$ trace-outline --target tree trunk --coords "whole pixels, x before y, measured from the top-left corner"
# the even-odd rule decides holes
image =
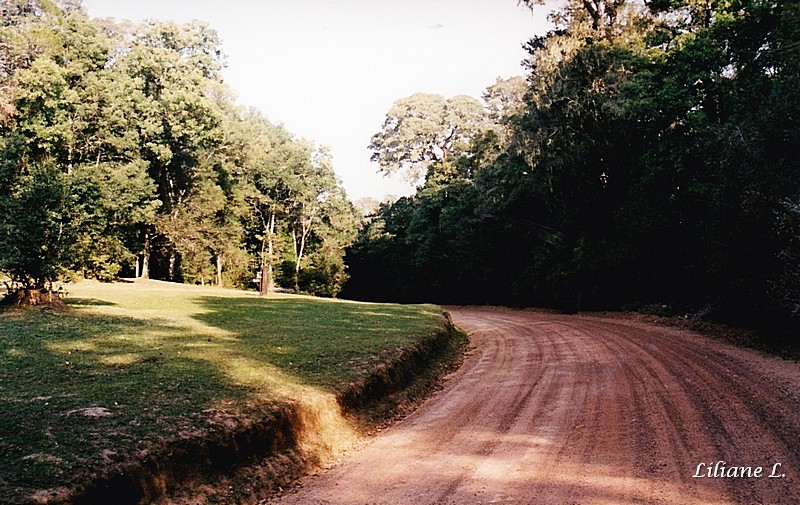
[[[217,273],[216,277],[216,283],[218,287],[222,287],[223,285],[222,269],[223,265],[223,256],[221,253],[216,255],[216,269]]]
[[[272,260],[273,244],[271,235],[267,235],[265,239],[262,243],[262,255],[261,272],[259,290],[260,296],[267,296],[272,284]]]
[[[276,217],[275,212],[271,212],[265,231],[264,240],[262,243],[262,262],[260,288],[260,295],[265,296],[267,295],[272,286],[273,263],[274,249],[274,240],[273,240],[276,221]]]
[[[300,263],[302,256],[302,251],[298,243],[297,235],[296,231],[293,226],[292,232],[292,236],[294,249],[295,259],[295,265],[293,279],[295,293],[299,293],[299,277]]]
[[[141,279],[149,279],[149,265],[150,249],[150,245],[149,234],[145,233],[144,248],[142,260]]]
[[[261,276],[260,283],[260,296],[267,296],[269,292],[270,286],[272,281],[271,278],[271,266],[266,263],[267,262],[262,262]]]
[[[301,268],[301,263],[304,256],[304,252],[307,239],[310,233],[313,221],[313,217],[306,218],[301,218],[301,231],[299,237],[294,226],[292,228],[292,235],[294,247],[295,259],[296,259],[294,277],[294,286],[296,294],[300,292],[299,285],[299,272]]]
[[[2,303],[17,306],[39,306],[62,309],[68,308],[58,293],[54,293],[52,289],[36,288],[20,288],[13,292],[10,292],[3,301]]]
[[[176,256],[174,252],[170,252],[169,263],[169,279],[170,281],[174,281],[175,266],[176,260]]]

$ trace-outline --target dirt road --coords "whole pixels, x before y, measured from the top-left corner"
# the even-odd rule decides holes
[[[481,503],[604,504],[645,503],[703,504],[800,503],[800,365],[729,346],[691,333],[620,320],[555,315],[526,311],[482,309],[451,309],[455,323],[469,333],[473,348],[462,367],[450,378],[444,389],[429,399],[420,409],[347,457],[335,467],[305,480],[300,489],[282,498],[278,503],[361,504],[474,504]],[[708,477],[712,475],[739,473],[738,467],[749,467],[755,477]]]

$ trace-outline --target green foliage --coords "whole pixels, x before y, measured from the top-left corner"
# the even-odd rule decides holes
[[[528,73],[523,102],[504,113],[491,101],[505,91],[497,82],[484,93],[488,113],[497,126],[472,139],[452,164],[432,164],[425,184],[414,196],[384,207],[364,228],[346,256],[352,278],[344,294],[373,299],[431,300],[456,303],[496,303],[553,306],[572,311],[583,308],[633,308],[652,303],[666,304],[682,314],[703,313],[731,322],[781,329],[794,306],[792,238],[791,204],[800,189],[799,148],[798,2],[779,3],[744,0],[733,2],[661,2],[640,6],[600,0],[593,2],[569,2],[554,17],[558,29],[529,43]]]
[[[3,209],[0,219],[0,269],[10,276],[13,283],[26,288],[46,288],[53,279],[57,279],[71,261],[72,245],[75,241],[77,232],[72,214],[70,181],[51,164],[33,166],[28,173],[20,176],[11,187],[9,193],[0,197],[0,204]]]
[[[401,172],[413,183],[422,180],[432,165],[444,164],[459,156],[469,142],[483,131],[486,125],[485,113],[480,103],[475,99],[464,95],[460,95],[447,99],[440,95],[423,93],[417,93],[409,97],[396,101],[387,114],[382,130],[373,136],[369,148],[373,151],[372,160],[378,162],[381,170],[388,174]]]
[[[784,245],[778,256],[783,265],[783,275],[777,278],[774,283],[772,292],[780,304],[789,310],[793,317],[800,318],[800,205],[792,200],[787,199],[782,202],[782,207],[777,214],[776,225],[776,230]]]
[[[136,250],[137,227],[153,220],[161,203],[155,198],[155,185],[146,175],[146,164],[140,161],[122,165],[104,163],[93,165],[80,165],[70,176],[74,189],[73,209],[77,221],[75,225],[79,232],[75,247],[75,255],[72,269],[87,277],[109,280],[117,278],[124,267],[136,260],[130,249]]]
[[[317,292],[335,295],[344,279],[341,263],[342,248],[354,236],[355,218],[324,151],[255,115],[237,109],[220,73],[225,61],[216,32],[202,23],[177,24],[154,21],[131,27],[88,19],[77,4],[55,4],[45,0],[13,1],[3,7],[0,31],[0,201],[6,232],[2,269],[22,283],[49,283],[68,273],[108,280],[127,274],[196,283],[247,286],[258,263],[270,270],[273,259],[294,248],[296,268],[293,285],[304,267],[315,271]],[[42,212],[17,220],[23,204],[38,200]],[[26,234],[37,234],[44,242],[30,246],[17,242]],[[53,173],[51,193],[47,195],[41,166]],[[53,227],[69,232],[69,240],[38,230]],[[50,250],[49,260],[35,251]],[[25,188],[35,178],[37,186]]]

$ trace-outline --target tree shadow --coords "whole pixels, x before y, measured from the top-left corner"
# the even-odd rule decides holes
[[[166,439],[206,428],[200,412],[246,398],[252,393],[245,385],[232,383],[222,370],[207,361],[198,358],[191,349],[202,337],[185,339],[185,330],[166,321],[91,314],[79,310],[66,313],[27,310],[0,313],[0,492],[5,497],[22,497],[38,489],[53,488],[68,482],[77,475],[95,472]],[[76,305],[114,305],[81,300]]]
[[[350,444],[355,432],[342,416],[335,394],[381,359],[381,353],[391,352],[422,331],[430,331],[430,321],[442,315],[433,307],[425,308],[431,319],[420,321],[418,308],[366,304],[355,309],[352,303],[306,298],[271,298],[211,296],[200,295],[175,310],[152,301],[142,309],[141,318],[127,316],[126,305],[89,297],[69,299],[73,310],[61,312],[27,310],[0,314],[0,495],[22,499],[34,491],[62,486],[140,456],[161,450],[172,441],[203,439],[237,431],[239,424],[268,418],[271,406],[291,404],[299,431],[295,434],[306,449],[319,454],[332,453],[339,444]]]
[[[93,298],[78,298],[70,297],[68,301],[68,305],[77,307],[84,306],[115,306],[119,304],[104,300]]]
[[[228,351],[245,355],[250,359],[276,368],[303,384],[335,392],[364,373],[371,365],[379,363],[386,353],[407,344],[424,332],[430,330],[432,321],[441,317],[441,311],[433,307],[368,304],[355,305],[351,302],[298,297],[269,299],[240,297],[233,298],[206,296],[199,299],[204,312],[194,317],[204,323],[229,333],[233,339],[227,343]]]

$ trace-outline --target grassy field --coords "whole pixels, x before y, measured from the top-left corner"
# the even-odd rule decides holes
[[[272,401],[295,401],[323,408],[335,400],[335,393],[364,375],[387,354],[443,327],[442,310],[430,305],[412,306],[355,303],[276,294],[266,300],[244,292],[149,282],[128,284],[82,283],[68,287],[70,312],[60,313],[29,309],[0,312],[0,495],[21,497],[36,490],[58,487],[80,472],[90,472],[142,450],[155,441],[173,439],[203,429],[213,412],[247,412],[249,406]],[[323,429],[349,430],[341,419],[325,419]]]

